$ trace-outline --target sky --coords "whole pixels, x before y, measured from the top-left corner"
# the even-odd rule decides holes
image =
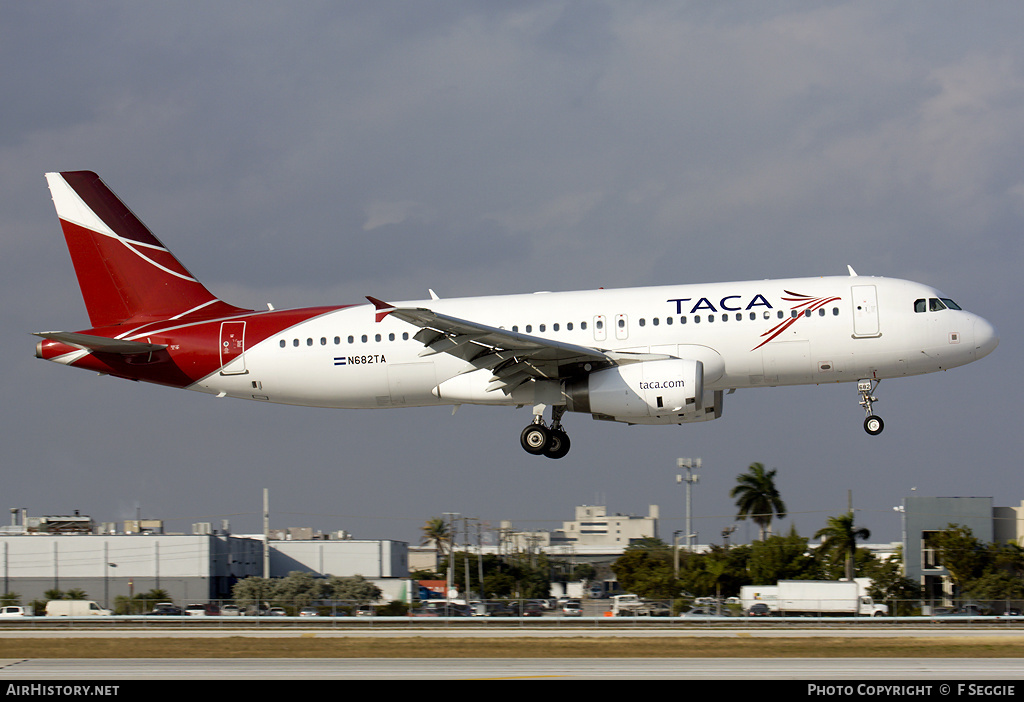
[[[605,504],[610,512],[643,515],[659,504],[663,539],[684,526],[684,490],[676,481],[678,456],[703,458],[692,509],[699,542],[721,543],[721,530],[738,523],[733,543],[757,538],[756,526],[737,520],[729,490],[754,461],[773,469],[790,516],[775,527],[810,536],[851,504],[876,543],[900,539],[898,506],[905,495],[985,496],[997,506],[1020,506],[1021,409],[1021,230],[1024,219],[1024,6],[1017,3],[892,2],[400,1],[21,2],[0,0],[0,333],[2,507],[27,509],[30,515],[83,513],[102,523],[140,516],[163,519],[169,531],[190,532],[192,522],[228,522],[235,533],[261,531],[262,490],[269,489],[271,524],[419,543],[424,522],[447,512],[524,529],[557,529],[582,504]],[[875,410],[887,423],[883,435],[868,437],[854,384],[738,391],[726,398],[722,419],[697,425],[634,427],[566,414],[573,451],[559,462],[530,456],[518,446],[529,408],[334,410],[273,406],[106,378],[34,359],[35,331],[85,329],[88,321],[43,175],[49,170],[94,170],[210,290],[231,304],[259,309],[427,297],[430,288],[442,297],[846,274],[889,276],[927,283],[995,324],[1002,343],[990,357],[950,372],[882,382]]]

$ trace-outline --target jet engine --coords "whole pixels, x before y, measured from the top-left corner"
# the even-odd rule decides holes
[[[590,413],[597,418],[636,423],[680,423],[704,418],[704,364],[700,361],[689,359],[665,359],[618,366],[594,372],[585,377],[565,382],[564,392],[568,411]]]

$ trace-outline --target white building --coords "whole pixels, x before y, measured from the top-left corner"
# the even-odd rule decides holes
[[[521,550],[538,550],[553,554],[576,554],[580,555],[621,552],[632,543],[645,538],[658,538],[659,507],[651,504],[647,516],[623,514],[608,514],[606,506],[583,505],[575,507],[575,520],[562,522],[562,528],[549,531],[517,532],[513,530],[510,522],[502,522],[503,548],[509,547]]]

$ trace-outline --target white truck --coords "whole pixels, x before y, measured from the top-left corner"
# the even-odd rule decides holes
[[[741,591],[741,601],[746,612],[757,601],[763,601],[772,613],[784,616],[821,615],[842,616],[883,616],[888,614],[888,606],[874,602],[872,598],[866,594],[867,582],[863,580],[859,581],[834,581],[788,580],[779,581],[776,586],[744,586]],[[754,593],[760,596],[754,600]]]
[[[51,600],[46,603],[45,612],[46,616],[60,616],[71,617],[94,616],[108,616],[112,615],[111,610],[102,608],[95,601],[79,600]]]
[[[667,616],[670,612],[669,608],[663,603],[655,601],[647,601],[634,594],[623,594],[612,597],[612,604],[610,612],[612,616]]]
[[[741,587],[740,598],[742,609],[745,614],[778,614],[778,585],[746,585]],[[767,608],[767,612],[762,608],[752,611],[753,606],[762,604]]]

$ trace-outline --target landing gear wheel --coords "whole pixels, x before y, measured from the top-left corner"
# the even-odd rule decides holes
[[[521,434],[521,444],[524,450],[533,455],[539,455],[545,452],[550,442],[550,432],[546,427],[540,424],[531,424],[524,429]]]
[[[884,428],[884,423],[882,419],[875,415],[869,415],[864,422],[864,428],[867,433],[873,436],[880,434]]]
[[[551,430],[548,444],[542,453],[547,457],[554,459],[559,459],[565,456],[569,452],[571,443],[567,434],[564,431],[560,430]]]

